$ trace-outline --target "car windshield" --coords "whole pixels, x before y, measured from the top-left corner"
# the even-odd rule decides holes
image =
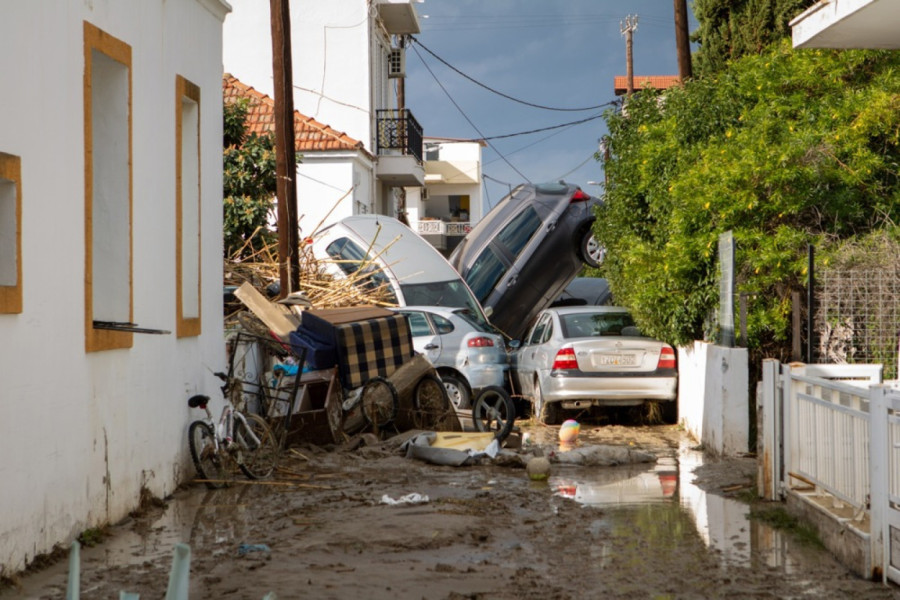
[[[387,295],[390,302],[396,302],[396,298],[391,288],[389,280],[379,265],[373,262],[363,249],[350,239],[343,237],[333,242],[327,247],[326,252],[346,275],[357,277],[356,282],[367,289],[382,291]]]
[[[467,315],[483,326],[487,326],[480,306],[461,280],[452,280],[443,282],[433,282],[418,284],[401,284],[400,288],[402,292],[406,305],[439,306],[463,309]]]
[[[608,336],[642,336],[629,313],[581,313],[565,314],[560,316],[564,338]]]

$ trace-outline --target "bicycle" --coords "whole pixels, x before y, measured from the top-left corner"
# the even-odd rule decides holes
[[[200,394],[192,396],[188,401],[189,408],[202,408],[206,413],[206,418],[193,421],[188,428],[189,448],[199,478],[212,490],[225,487],[235,474],[235,465],[249,480],[263,479],[271,475],[278,461],[279,447],[271,430],[263,418],[255,414],[244,414],[241,388],[232,386],[230,378],[223,373],[215,373],[223,382],[222,391],[225,401],[219,421],[215,422],[208,405],[210,397]]]

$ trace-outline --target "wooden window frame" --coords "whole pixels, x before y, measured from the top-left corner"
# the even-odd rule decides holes
[[[176,203],[175,207],[176,223],[176,269],[176,337],[198,336],[201,332],[202,300],[202,233],[201,222],[202,188],[201,179],[200,88],[180,75],[176,75],[175,112],[176,117],[175,134]],[[183,154],[184,148],[183,131],[183,103],[186,98],[192,101],[197,105],[197,212],[197,298],[198,304],[196,317],[185,318],[183,302],[184,280],[183,258],[184,254],[184,216],[183,179],[184,165]]]
[[[94,167],[93,144],[93,99],[92,95],[93,75],[93,52],[97,51],[127,68],[128,158],[128,253],[128,305],[129,321],[133,321],[133,116],[132,57],[131,46],[107,33],[85,20],[83,24],[84,40],[84,131],[85,223],[85,352],[91,352],[114,349],[130,348],[133,344],[133,332],[99,328],[95,327],[93,309],[93,193],[93,173]]]
[[[0,285],[0,314],[16,314],[21,313],[23,309],[22,292],[23,288],[22,279],[22,247],[21,243],[22,225],[22,197],[21,174],[21,159],[17,156],[0,152],[0,178],[12,182],[15,187],[15,226],[16,283],[12,285]]]

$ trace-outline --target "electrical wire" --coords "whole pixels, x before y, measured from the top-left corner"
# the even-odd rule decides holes
[[[412,47],[418,57],[435,81],[451,102],[470,125],[479,135],[481,139],[486,139],[484,135],[453,98],[429,66],[424,60],[418,50],[418,44]],[[525,180],[530,183],[530,179],[518,170],[490,141],[486,141],[489,147],[503,159],[506,164]]]
[[[595,110],[616,104],[618,101],[612,101],[602,104],[590,107],[572,108],[566,108],[552,107],[541,105],[518,99],[488,86],[480,82],[453,66],[433,52],[412,35],[408,38],[440,62],[464,78],[493,93],[514,102],[535,108],[552,111],[575,112],[581,112],[591,110]]]

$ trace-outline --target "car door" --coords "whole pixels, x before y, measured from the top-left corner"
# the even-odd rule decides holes
[[[433,365],[437,365],[441,361],[442,347],[442,340],[440,335],[433,326],[430,318],[430,314],[424,311],[412,310],[397,311],[406,315],[408,319],[413,340],[414,350],[424,355]]]
[[[533,384],[538,367],[540,341],[545,337],[547,330],[550,326],[550,315],[546,313],[539,316],[535,324],[525,337],[522,346],[512,354],[511,361],[517,383],[522,394],[530,396],[533,392]]]

